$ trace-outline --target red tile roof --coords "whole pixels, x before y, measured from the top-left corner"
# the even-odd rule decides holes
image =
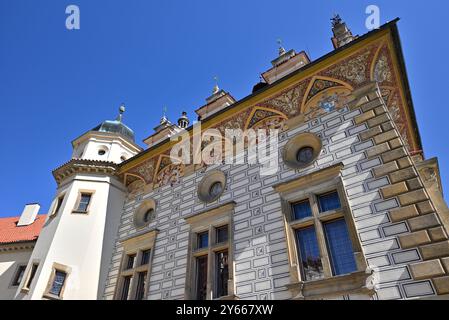
[[[20,217],[16,217],[0,218],[0,244],[4,244],[21,242],[26,241],[33,241],[37,239],[45,221],[46,215],[38,215],[35,221],[31,225],[18,227],[17,223]]]

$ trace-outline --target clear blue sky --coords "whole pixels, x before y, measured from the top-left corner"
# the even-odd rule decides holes
[[[449,192],[449,157],[446,151],[449,136],[447,90],[449,67],[446,56],[449,51],[448,33],[449,5],[447,0],[418,2],[412,1],[263,1],[217,1],[77,0],[0,0],[0,55],[1,153],[0,216],[19,215],[25,203],[38,202],[42,205],[41,213],[46,212],[57,188],[50,171],[70,159],[72,140],[104,120],[115,118],[120,103],[126,103],[125,122],[134,130],[138,141],[149,135],[161,116],[163,106],[168,105],[168,117],[174,121],[184,109],[193,118],[193,110],[202,105],[213,87],[213,76],[218,74],[220,86],[239,99],[248,95],[262,72],[270,67],[270,62],[277,54],[276,38],[282,38],[286,49],[307,50],[313,60],[332,50],[330,18],[334,12],[339,12],[355,34],[365,34],[365,7],[371,3],[380,6],[382,24],[400,16],[399,28],[423,145],[427,157],[438,156],[445,190]],[[65,28],[65,7],[70,4],[77,4],[81,11],[81,30],[70,31]]]

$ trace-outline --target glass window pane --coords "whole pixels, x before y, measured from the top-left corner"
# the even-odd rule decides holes
[[[49,292],[54,295],[59,296],[60,296],[62,288],[64,284],[66,276],[66,273],[61,271],[56,271],[55,274],[53,282],[51,288]]]
[[[198,249],[204,248],[208,247],[208,232],[198,233]]]
[[[226,225],[227,226],[223,226],[216,229],[216,243],[220,243],[225,242],[228,240],[228,226]]]
[[[141,265],[145,265],[149,263],[150,256],[151,252],[151,250],[144,250],[146,251],[142,251],[141,260],[140,266]]]
[[[341,206],[339,197],[337,191],[333,192],[318,196],[318,201],[320,212],[324,212],[332,210],[339,209]]]
[[[128,255],[127,258],[127,260],[124,270],[132,269],[134,265],[135,255]]]
[[[206,256],[202,256],[197,258],[197,286],[196,291],[197,300],[206,300],[207,286],[207,258],[208,260],[207,254]]]
[[[302,219],[308,217],[312,216],[312,213],[310,204],[308,200],[306,200],[293,204],[293,210],[294,220]]]
[[[324,224],[325,233],[333,272],[334,275],[346,274],[357,270],[351,241],[348,232],[346,223],[344,219],[334,221]]]
[[[145,295],[145,291],[146,281],[147,272],[141,272],[139,273],[138,274],[138,280],[137,284],[135,300],[141,300],[143,299]]]
[[[16,274],[12,285],[14,286],[18,286],[22,280],[25,272],[26,266],[20,266],[18,269]]]
[[[215,297],[217,298],[228,295],[228,281],[229,277],[228,262],[228,251],[226,250],[221,252],[216,253],[216,279],[217,283],[216,284],[216,288]]]
[[[131,282],[132,277],[130,276],[128,276],[123,278],[123,283],[122,290],[120,298],[122,300],[128,300],[129,290]]]
[[[303,275],[305,281],[321,279],[324,275],[321,260],[315,229],[313,226],[308,228],[300,229],[296,230],[300,258],[302,267]]]
[[[88,208],[90,200],[91,200],[91,194],[82,194],[80,200],[79,205],[77,211],[84,212],[86,212]]]
[[[35,275],[38,268],[38,265],[37,264],[33,264],[31,271],[30,276],[27,282],[26,287],[29,288],[30,288],[31,285],[33,281]]]

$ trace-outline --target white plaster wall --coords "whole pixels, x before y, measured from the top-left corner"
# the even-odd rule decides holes
[[[42,231],[32,255],[31,261],[40,261],[40,265],[29,293],[25,295],[19,292],[15,295],[19,299],[41,299],[46,288],[52,269],[53,263],[58,263],[70,267],[72,271],[68,277],[63,299],[96,299],[97,295],[104,241],[104,232],[108,207],[122,208],[123,204],[123,197],[120,183],[112,178],[98,175],[77,175],[63,183],[70,186],[65,189],[65,196],[63,205],[57,216],[49,220],[47,225]],[[95,191],[92,198],[88,214],[72,214],[80,190],[90,190]],[[108,204],[111,189],[114,196],[112,200],[113,204]],[[114,234],[117,230],[111,230]]]
[[[31,250],[20,250],[22,251],[6,252],[0,252],[0,300],[9,300],[13,299],[15,294],[18,287],[10,287],[17,270],[20,265],[27,265],[32,252]]]

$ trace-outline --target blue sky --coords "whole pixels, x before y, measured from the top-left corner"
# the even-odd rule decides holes
[[[71,158],[71,140],[105,120],[116,118],[118,106],[123,102],[128,106],[124,120],[136,133],[137,142],[149,135],[161,117],[163,105],[168,106],[168,117],[175,121],[184,109],[194,119],[193,110],[204,104],[204,99],[210,95],[215,74],[219,77],[219,85],[239,99],[248,95],[262,72],[269,68],[270,62],[277,54],[276,39],[281,38],[286,49],[307,50],[313,61],[332,50],[330,18],[334,12],[339,12],[355,34],[365,34],[366,5],[374,4],[380,7],[381,24],[400,16],[399,28],[420,131],[427,158],[438,156],[444,188],[449,188],[449,156],[446,151],[448,132],[447,84],[449,43],[447,23],[449,4],[446,0],[421,2],[401,1],[264,1],[221,1],[199,0],[182,1],[110,0],[44,0],[0,0],[0,53],[1,153],[0,216],[19,215],[26,203],[37,202],[42,205],[41,214],[46,212],[54,195],[56,186],[51,171]],[[65,8],[70,4],[78,5],[81,12],[81,29],[69,31],[65,27]]]

